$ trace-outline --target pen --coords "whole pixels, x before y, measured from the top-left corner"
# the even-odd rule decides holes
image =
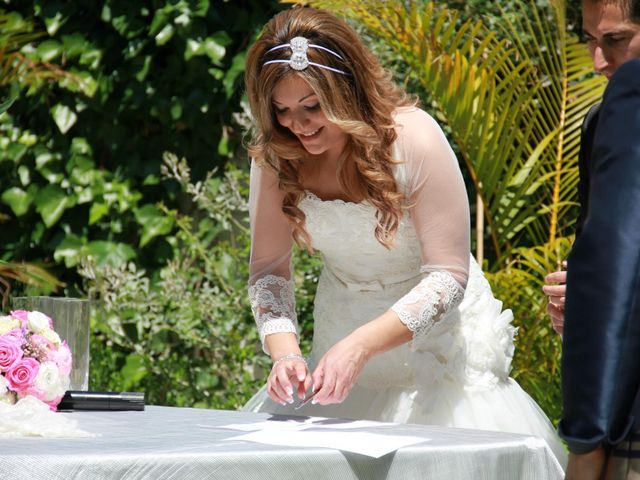
[[[319,390],[312,393],[312,394],[295,407],[294,406],[294,410],[298,410],[304,406],[317,394]]]

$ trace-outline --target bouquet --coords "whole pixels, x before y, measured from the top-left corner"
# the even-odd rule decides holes
[[[25,397],[32,396],[47,404],[51,410],[55,411],[66,390],[69,388],[72,357],[68,346],[53,329],[53,320],[39,311],[13,310],[8,316],[0,316],[0,402],[12,404]]]

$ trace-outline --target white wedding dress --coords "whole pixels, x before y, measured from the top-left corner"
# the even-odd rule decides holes
[[[415,108],[397,114],[398,138],[394,146],[394,157],[404,161],[395,168],[396,180],[414,203],[397,230],[394,249],[385,249],[374,236],[376,208],[370,204],[321,199],[310,192],[299,202],[314,249],[322,253],[324,264],[315,296],[313,346],[309,361],[310,370],[328,349],[360,326],[392,308],[414,334],[413,341],[370,359],[344,403],[324,406],[309,404],[298,410],[272,402],[263,387],[247,404],[244,410],[288,414],[440,425],[528,434],[545,438],[562,467],[566,462],[566,453],[546,415],[509,375],[515,330],[511,310],[502,311],[502,303],[493,297],[490,286],[473,257],[469,258],[468,204],[457,161],[437,124],[424,112]],[[253,165],[250,202],[253,237],[250,297],[262,339],[273,332],[297,332],[292,276],[290,270],[291,233],[277,206],[282,199],[272,174]]]

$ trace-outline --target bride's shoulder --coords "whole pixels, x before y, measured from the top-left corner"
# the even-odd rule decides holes
[[[441,132],[441,128],[435,119],[428,113],[422,109],[416,106],[399,107],[394,113],[394,117],[395,128],[398,140],[401,142],[426,140]]]

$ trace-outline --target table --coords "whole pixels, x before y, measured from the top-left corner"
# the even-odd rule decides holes
[[[168,407],[148,406],[144,412],[78,412],[60,413],[76,420],[81,428],[102,435],[89,439],[0,438],[0,479],[24,480],[89,479],[144,479],[289,480],[335,479],[382,480],[434,479],[451,480],[485,479],[498,480],[541,480],[562,479],[563,475],[550,450],[541,439],[521,435],[420,425],[388,425],[363,429],[372,433],[429,437],[430,441],[403,448],[379,458],[322,448],[298,448],[273,446],[228,440],[243,433],[216,427],[233,423],[252,423],[268,419],[270,414]]]

